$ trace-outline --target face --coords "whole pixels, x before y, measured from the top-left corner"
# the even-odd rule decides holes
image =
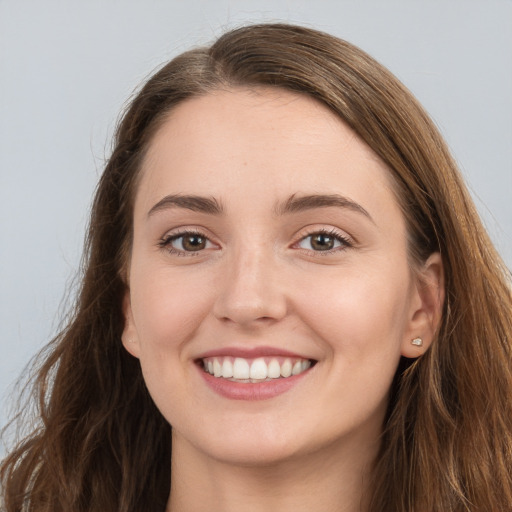
[[[124,304],[126,323],[122,341],[129,352],[139,358],[146,384],[158,408],[173,427],[175,442],[187,443],[203,456],[231,462],[264,463],[349,446],[363,446],[374,443],[381,430],[389,390],[401,353],[413,358],[425,349],[409,344],[418,335],[429,341],[429,316],[417,277],[408,264],[405,222],[394,195],[388,170],[372,151],[332,113],[314,100],[287,92],[237,89],[214,93],[182,103],[171,114],[153,140],[144,163],[135,202],[133,247],[128,270],[129,289]]]

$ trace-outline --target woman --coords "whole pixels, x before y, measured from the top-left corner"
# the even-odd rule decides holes
[[[42,421],[2,464],[5,511],[169,511],[222,510],[467,511],[512,510],[511,301],[509,274],[482,227],[474,207],[438,131],[408,91],[386,70],[356,47],[314,30],[284,25],[258,25],[228,32],[210,47],[186,52],[162,68],[145,84],[126,111],[117,131],[114,150],[99,184],[90,221],[82,288],[71,322],[53,342],[35,379]]]

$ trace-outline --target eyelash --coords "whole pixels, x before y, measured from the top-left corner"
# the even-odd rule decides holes
[[[318,229],[303,235],[293,246],[304,252],[310,253],[312,252],[321,256],[325,256],[354,247],[353,242],[347,237],[341,234],[336,229]],[[204,235],[201,231],[195,230],[186,230],[180,232],[164,236],[158,243],[159,248],[167,250],[172,255],[188,257],[199,256],[204,249],[193,251],[188,251],[176,249],[172,245],[173,242],[187,236],[197,236],[202,238],[207,242],[211,243],[208,237]],[[331,249],[316,251],[312,249],[307,249],[296,247],[303,241],[316,235],[322,235],[333,238],[335,242],[339,242],[340,246]]]
[[[158,246],[162,249],[164,249],[173,255],[180,256],[191,257],[195,256],[199,256],[202,250],[194,251],[188,251],[176,249],[172,245],[173,242],[187,236],[197,236],[202,238],[209,242],[209,238],[201,232],[197,230],[187,229],[187,230],[172,234],[166,235],[158,242]]]
[[[339,242],[340,246],[332,248],[327,250],[315,251],[312,249],[306,249],[300,248],[298,249],[303,250],[309,253],[313,252],[317,255],[322,256],[327,256],[353,247],[353,243],[347,236],[343,235],[335,229],[318,229],[310,232],[301,237],[298,242],[293,245],[297,246],[306,239],[311,238],[317,235],[323,235],[332,238],[335,242]]]

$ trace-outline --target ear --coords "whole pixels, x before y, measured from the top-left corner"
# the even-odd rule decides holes
[[[139,359],[140,353],[140,347],[137,330],[134,323],[131,305],[130,293],[129,288],[125,294],[123,301],[124,327],[122,335],[122,341],[123,345],[128,352],[135,357]]]
[[[420,270],[416,272],[414,288],[412,296],[409,322],[402,344],[401,354],[408,358],[415,358],[423,354],[428,349],[435,337],[441,321],[445,295],[444,270],[440,253],[436,252],[430,256]]]

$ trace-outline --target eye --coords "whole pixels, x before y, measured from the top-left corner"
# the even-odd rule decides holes
[[[166,236],[159,242],[159,246],[166,249],[171,253],[181,255],[185,255],[185,253],[197,253],[210,248],[214,247],[214,244],[204,235],[198,232],[184,232]]]
[[[302,249],[311,250],[317,252],[324,252],[335,251],[339,249],[350,247],[351,243],[346,238],[335,232],[321,231],[307,235],[298,242],[297,246]]]

